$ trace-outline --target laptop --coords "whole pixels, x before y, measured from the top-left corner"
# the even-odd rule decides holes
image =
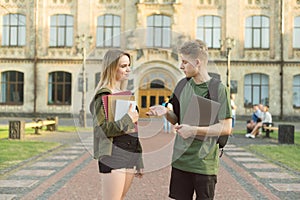
[[[215,119],[218,117],[218,113],[220,108],[221,103],[206,98],[204,97],[193,94],[191,98],[190,102],[183,117],[182,124],[186,124],[194,126],[207,126],[211,125],[215,123]]]

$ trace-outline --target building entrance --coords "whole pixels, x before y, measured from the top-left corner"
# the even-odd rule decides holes
[[[161,105],[166,97],[170,97],[172,93],[173,92],[169,89],[165,87],[165,83],[163,81],[159,80],[155,80],[150,83],[150,87],[146,89],[139,89],[139,93],[138,98],[140,113],[140,118],[145,118],[148,116],[145,114],[149,109],[150,107],[154,105]]]

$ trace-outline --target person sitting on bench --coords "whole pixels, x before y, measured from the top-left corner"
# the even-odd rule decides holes
[[[259,130],[264,124],[265,123],[272,123],[272,116],[270,112],[269,111],[269,106],[265,105],[264,107],[263,105],[262,121],[257,123],[253,129],[251,133],[246,134],[246,137],[250,138],[254,138],[259,134]]]
[[[263,105],[262,104],[256,105],[258,104],[254,104],[253,107],[253,113],[251,119],[252,120],[247,121],[247,133],[251,133],[252,129],[253,130],[257,123],[262,121],[262,117],[261,117],[263,109]]]

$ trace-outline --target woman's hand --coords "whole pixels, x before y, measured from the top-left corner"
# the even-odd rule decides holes
[[[166,114],[168,110],[167,108],[161,105],[158,105],[150,107],[148,112],[146,112],[146,115],[151,116],[162,116]]]
[[[137,122],[139,118],[139,116],[138,112],[134,109],[133,110],[133,106],[134,105],[130,104],[129,109],[127,113],[130,117],[131,118],[133,123]]]

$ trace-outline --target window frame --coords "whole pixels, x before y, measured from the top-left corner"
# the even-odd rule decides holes
[[[121,17],[118,15],[109,14],[105,14],[97,17],[96,37],[96,47],[99,48],[106,48],[108,47],[113,48],[117,48],[121,46]],[[110,18],[112,19],[110,21],[109,17]]]
[[[1,100],[0,104],[5,105],[23,105],[24,103],[24,74],[23,72],[15,71],[5,71],[1,73]],[[10,98],[15,98],[14,95],[16,94],[11,94],[11,92],[16,93],[17,91],[18,95],[19,101],[11,101]],[[11,80],[12,76],[16,77],[13,79],[15,80]],[[15,73],[15,75],[10,74],[12,73]],[[11,89],[12,88],[15,90],[11,91]]]
[[[13,47],[22,47],[26,45],[26,16],[22,14],[17,13],[13,14],[14,13],[10,13],[8,14],[3,16],[2,45],[2,46]],[[16,17],[17,19],[15,20],[12,19]]]
[[[212,15],[202,15],[204,16],[199,16],[197,19],[196,38],[202,40],[207,44],[208,48],[213,49],[218,49],[220,48],[221,32],[222,31],[221,26],[221,18],[220,16]],[[211,24],[209,24],[209,18],[211,18]],[[207,32],[210,32],[210,35],[208,35],[209,33]],[[202,24],[200,23],[203,22]]]
[[[255,104],[259,104],[268,105],[269,103],[269,88],[270,86],[269,81],[269,77],[267,74],[259,73],[249,73],[251,74],[246,74],[244,78],[244,107],[249,108],[250,108]],[[250,95],[250,101],[248,104],[246,101],[246,94],[249,95]],[[258,78],[254,76],[258,76],[259,81],[258,82],[258,83],[254,80]],[[250,79],[250,83],[246,83],[247,79]],[[247,87],[251,88],[250,89],[250,92],[249,90]],[[256,92],[258,89],[258,94]],[[259,99],[258,101],[254,99]],[[264,101],[263,99],[264,97]]]
[[[293,35],[293,48],[296,49],[300,49],[300,37],[299,39],[300,31],[300,16],[296,16],[294,19]]]
[[[171,40],[172,36],[171,27],[171,17],[170,17],[166,15],[157,14],[153,14],[155,15],[148,16],[147,19],[147,39],[146,46],[150,48],[171,48]],[[160,17],[161,19],[162,20],[158,21],[157,21]]]
[[[247,49],[270,49],[270,18],[267,16],[259,15],[256,15],[246,18],[245,23],[245,37],[244,48]],[[257,23],[256,19],[259,18],[259,25],[255,24],[256,23]],[[265,32],[269,33],[265,35],[264,32]],[[249,22],[252,25],[248,25]],[[264,24],[268,24],[265,27]],[[249,38],[251,39],[246,39]]]
[[[293,103],[293,108],[295,108],[300,109],[300,74],[296,75],[294,75],[293,78],[293,101],[292,99]],[[296,96],[295,93],[298,95],[299,95],[297,99],[297,100],[296,99],[295,96]],[[295,99],[296,101],[298,100],[298,101],[299,102],[295,102]],[[298,83],[295,82],[298,81]],[[296,80],[297,79],[299,80]]]
[[[52,48],[59,48],[72,47],[74,43],[74,18],[72,15],[64,14],[55,14],[57,15],[52,15],[50,18],[50,30],[49,47]],[[60,19],[63,18],[65,19]],[[59,21],[62,20],[64,21]]]
[[[50,105],[72,105],[72,74],[68,72],[62,71],[53,71],[48,74],[48,93],[47,104]],[[64,80],[60,81],[57,79],[61,79],[58,76],[58,75],[62,75],[63,76],[62,79]],[[62,96],[59,96],[59,88],[62,90],[61,93]],[[70,80],[68,81],[65,80],[67,79],[66,76],[68,75]],[[69,97],[69,103],[67,99],[67,98]],[[59,103],[59,98],[61,98],[61,100]],[[68,91],[69,88],[69,93]]]

